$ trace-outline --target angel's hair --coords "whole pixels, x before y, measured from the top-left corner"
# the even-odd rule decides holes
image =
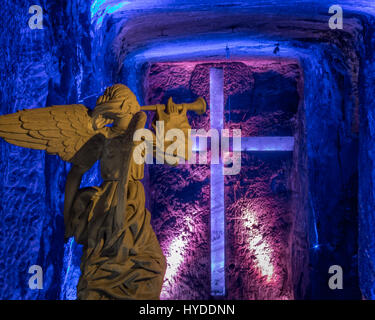
[[[99,97],[97,101],[96,106],[92,113],[92,117],[95,118],[101,115],[107,118],[121,118],[128,114],[133,115],[139,111],[140,111],[140,107],[136,97],[130,89],[126,86],[122,84],[116,84],[107,88],[102,96]]]

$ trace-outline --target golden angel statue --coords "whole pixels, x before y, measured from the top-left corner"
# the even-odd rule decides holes
[[[96,107],[91,111],[82,105],[67,105],[25,110],[12,114],[0,116],[0,137],[10,143],[21,147],[44,150],[50,154],[56,154],[66,161],[72,163],[72,167],[67,177],[64,206],[65,238],[73,237],[84,247],[81,262],[81,275],[77,289],[77,295],[80,300],[145,299],[159,299],[166,267],[166,261],[150,222],[151,214],[145,207],[145,193],[141,180],[144,174],[144,165],[134,161],[133,154],[138,142],[134,142],[133,136],[138,129],[144,128],[147,118],[146,113],[141,110],[156,110],[156,120],[164,122],[165,130],[177,128],[183,131],[188,141],[190,137],[190,127],[186,114],[187,109],[204,113],[206,108],[204,100],[200,97],[195,103],[177,105],[170,99],[167,105],[160,105],[140,107],[136,97],[129,88],[120,83],[106,89],[104,93],[97,101]],[[80,189],[82,177],[99,159],[103,185]],[[166,140],[164,149],[172,142]]]

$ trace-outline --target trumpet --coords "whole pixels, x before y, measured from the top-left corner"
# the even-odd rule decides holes
[[[185,108],[189,111],[194,111],[196,114],[201,115],[205,113],[206,111],[207,105],[205,100],[201,97],[199,97],[195,102],[191,103],[175,104],[178,108],[179,111],[181,111]],[[143,111],[156,111],[159,106],[164,110],[166,109],[166,105],[162,104],[156,104],[158,105],[154,105],[142,106],[141,109]],[[170,104],[174,104],[172,97],[170,97],[168,101],[168,105]]]

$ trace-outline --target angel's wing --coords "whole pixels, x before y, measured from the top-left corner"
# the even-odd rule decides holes
[[[92,119],[88,113],[88,109],[82,105],[64,105],[60,106],[56,106],[18,111],[17,113],[0,116],[0,137],[12,144],[22,147],[41,150],[45,150],[50,154],[57,154],[65,161],[70,161],[79,150],[98,132],[93,129],[91,123]]]

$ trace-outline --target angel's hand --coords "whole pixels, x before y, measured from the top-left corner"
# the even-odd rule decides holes
[[[169,99],[167,106],[161,105],[156,105],[157,108],[156,117],[153,122],[152,126],[156,133],[155,146],[155,157],[164,157],[165,153],[169,146],[173,143],[177,143],[177,141],[165,140],[165,135],[168,131],[177,129],[181,131],[185,137],[184,141],[180,141],[183,145],[178,148],[180,150],[185,150],[185,155],[179,155],[187,160],[190,158],[191,154],[190,146],[193,144],[188,142],[191,138],[191,134],[189,122],[187,116],[187,110],[186,105],[182,105],[182,109],[179,109],[181,105],[177,105],[171,100],[173,99]],[[164,133],[159,131],[157,124],[158,120],[164,122]],[[157,146],[164,146],[164,150],[159,150]],[[169,156],[175,157],[177,154],[170,154]]]
[[[114,120],[104,118],[102,115],[99,115],[99,116],[95,118],[93,125],[93,129],[95,130],[99,130],[110,124],[113,124]]]
[[[176,105],[173,101],[171,97],[168,101],[166,108],[167,113],[172,117],[176,117],[176,116],[180,115],[180,113],[178,109],[178,105]]]
[[[178,105],[173,102],[172,98],[170,98],[167,105],[164,110],[164,105],[157,105],[157,114],[156,121],[164,121],[166,130],[171,129],[176,129],[174,128],[182,129],[187,127],[190,128],[186,114],[188,112],[184,106],[180,111]]]

